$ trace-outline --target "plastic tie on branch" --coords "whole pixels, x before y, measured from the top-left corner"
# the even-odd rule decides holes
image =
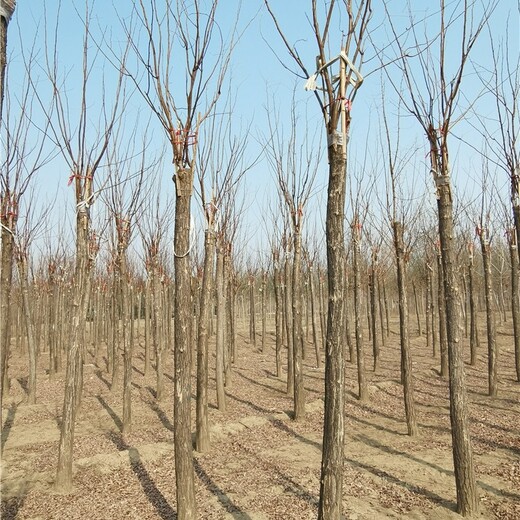
[[[317,74],[312,74],[307,80],[303,88],[307,91],[314,91],[317,89],[317,85],[316,81],[317,77]]]
[[[347,80],[353,88],[358,88],[363,81],[363,77],[352,61],[350,59],[343,49],[338,56],[332,59],[320,67],[319,67],[317,71],[307,79],[304,87],[306,91],[314,91],[318,88],[316,81],[318,75],[324,70],[339,60],[343,60],[347,67]],[[337,81],[340,77],[335,77],[334,80]]]

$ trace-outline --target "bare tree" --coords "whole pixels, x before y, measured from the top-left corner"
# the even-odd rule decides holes
[[[59,68],[59,15],[54,29],[46,30],[46,44],[45,49],[46,73],[54,95],[52,108],[48,109],[35,84],[34,91],[49,124],[49,137],[60,152],[70,171],[69,185],[73,185],[76,213],[75,225],[76,231],[76,254],[72,300],[70,345],[67,351],[67,368],[62,420],[61,424],[58,463],[55,486],[63,490],[70,490],[72,486],[72,456],[76,415],[81,393],[84,347],[83,341],[89,303],[91,280],[90,275],[97,249],[96,238],[91,229],[90,211],[98,193],[94,189],[94,177],[100,168],[123,102],[123,65],[116,75],[112,100],[102,95],[100,105],[91,104],[93,94],[99,97],[99,93],[92,94],[90,90],[93,66],[98,58],[98,53],[91,57],[93,35],[91,31],[92,12],[88,0],[86,0],[82,22],[83,32],[79,97],[75,106],[80,108],[76,111],[71,105],[72,101],[66,89],[66,75],[61,78]],[[99,109],[99,120],[93,123],[94,131],[90,125],[93,121],[92,109]]]
[[[342,505],[344,430],[344,356],[343,349],[344,327],[344,308],[342,299],[344,294],[344,215],[346,180],[347,144],[351,119],[351,108],[363,79],[359,71],[364,55],[364,40],[371,13],[371,0],[347,0],[341,3],[333,1],[325,2],[319,6],[316,0],[311,1],[311,25],[318,49],[317,70],[315,74],[307,68],[296,48],[287,39],[269,1],[264,1],[285,47],[305,78],[310,78],[306,86],[314,92],[324,119],[327,137],[329,172],[326,225],[328,292],[328,308],[326,342],[325,391],[325,410],[319,510],[319,518],[340,518]],[[330,34],[334,16],[346,15],[345,40],[338,41],[339,55],[332,60],[327,54],[331,46]],[[332,64],[339,62],[339,82],[333,81]],[[317,78],[321,80],[321,89],[317,90]]]
[[[175,321],[174,336],[175,386],[174,397],[174,442],[178,515],[181,520],[196,518],[196,511],[191,432],[191,317],[190,214],[199,127],[211,113],[219,96],[234,44],[235,26],[227,44],[222,39],[218,45],[215,41],[219,28],[217,20],[218,0],[213,0],[204,6],[199,0],[191,2],[183,0],[160,2],[156,0],[137,0],[134,5],[133,15],[129,22],[122,21],[137,62],[142,71],[126,71],[136,87],[162,126],[169,140],[175,170],[174,179],[176,194],[174,240],[174,317]],[[186,76],[180,76],[176,71],[185,66]]]
[[[300,125],[296,113],[296,107],[293,96],[293,102],[291,108],[291,122],[289,136],[284,136],[283,127],[279,119],[270,114],[276,113],[276,107],[267,107],[270,134],[266,141],[269,160],[277,181],[280,199],[285,205],[291,226],[292,236],[292,250],[293,254],[291,280],[292,292],[291,296],[292,318],[291,328],[293,351],[294,383],[294,420],[302,419],[305,414],[305,394],[303,374],[303,325],[302,316],[303,294],[302,267],[302,230],[306,205],[311,195],[319,163],[321,159],[321,153],[315,153],[313,146],[316,140],[316,136],[310,136],[306,127],[303,140],[298,137],[297,129]]]
[[[390,72],[386,76],[409,113],[414,116],[424,131],[429,148],[431,171],[437,192],[438,218],[444,292],[446,307],[446,325],[449,365],[450,411],[458,511],[465,516],[475,514],[479,508],[478,492],[475,478],[472,449],[469,431],[465,377],[462,348],[459,336],[459,293],[454,241],[453,208],[453,197],[451,184],[448,140],[454,124],[465,115],[458,112],[461,87],[470,53],[496,5],[495,0],[486,5],[482,13],[477,13],[476,2],[469,0],[446,6],[444,0],[440,0],[438,14],[438,28],[424,43],[421,27],[413,17],[411,4],[408,4],[410,30],[401,33],[394,24],[386,2],[385,9],[396,47],[397,65],[402,80],[396,81]],[[448,65],[447,58],[451,44],[457,45],[459,58]],[[427,20],[428,28],[435,26],[431,20]],[[451,41],[452,36],[458,43]],[[415,63],[418,69],[412,68]]]
[[[409,334],[409,316],[407,296],[407,266],[410,256],[411,244],[405,240],[405,219],[408,215],[408,221],[414,221],[409,216],[411,203],[406,204],[407,208],[399,198],[400,188],[398,184],[401,180],[404,167],[409,157],[399,158],[400,144],[399,126],[397,125],[397,136],[394,144],[392,140],[385,108],[385,101],[383,92],[383,119],[385,128],[388,169],[390,181],[391,202],[387,202],[392,229],[397,271],[397,281],[399,308],[399,321],[401,352],[401,379],[403,384],[405,411],[408,431],[408,435],[414,436],[418,433],[418,429],[415,409],[414,384],[412,370],[413,365]]]

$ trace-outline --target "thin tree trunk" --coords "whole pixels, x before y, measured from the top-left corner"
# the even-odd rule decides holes
[[[476,306],[474,292],[473,267],[473,254],[471,254],[468,266],[468,284],[470,315],[470,365],[475,366],[477,362],[477,356],[479,348],[479,338],[477,324]]]
[[[264,271],[262,274],[261,296],[262,318],[262,333],[261,348],[261,352],[264,352],[266,343],[266,331],[267,309],[267,273]]]
[[[310,303],[311,318],[312,328],[312,337],[315,349],[316,363],[316,367],[319,368],[321,367],[321,361],[320,348],[318,338],[318,320],[316,304],[315,299],[316,293],[315,286],[315,282],[312,270],[312,268],[309,268],[309,281]]]
[[[31,405],[36,403],[36,374],[37,362],[36,341],[32,308],[30,301],[28,277],[27,258],[26,254],[20,250],[17,261],[21,291],[23,310],[25,321],[27,337],[29,364],[28,388],[27,397],[27,403]]]
[[[250,341],[256,350],[256,335],[255,312],[255,282],[254,275],[250,273],[249,280],[249,302],[250,306],[249,327],[249,331]]]
[[[281,353],[283,340],[283,315],[282,292],[281,287],[282,287],[279,262],[279,254],[277,251],[273,251],[273,282],[275,301],[275,357],[276,377],[281,377],[282,373]]]
[[[416,287],[415,283],[412,284],[413,287],[414,299],[416,314],[418,333],[419,336],[422,336],[422,329],[420,317],[420,311]]]
[[[377,304],[376,271],[376,258],[374,257],[375,253],[373,253],[372,262],[369,278],[370,304],[370,325],[372,332],[373,367],[373,372],[377,371],[379,364],[379,358],[380,354],[377,330]]]
[[[510,244],[511,272],[512,309],[512,314],[514,337],[515,362],[517,381],[520,382],[520,295],[519,280],[520,264],[517,252],[518,246],[516,242],[516,236],[512,232],[509,238]]]
[[[297,420],[303,419],[305,415],[305,393],[303,372],[302,347],[302,285],[301,262],[301,235],[299,229],[295,229],[294,237],[292,284],[292,313],[293,319],[292,323],[293,345],[294,367],[294,419]]]
[[[406,271],[405,248],[403,236],[403,225],[398,221],[393,222],[394,242],[397,264],[397,279],[399,299],[399,318],[402,364],[403,372],[402,377],[404,393],[404,398],[408,435],[415,436],[418,432],[415,409],[413,376],[412,371],[412,359],[409,341],[409,324],[408,307],[406,289]]]
[[[498,354],[498,348],[496,343],[495,316],[493,308],[493,292],[492,281],[490,245],[487,236],[486,230],[481,230],[480,234],[480,238],[483,262],[484,274],[484,282],[486,313],[487,341],[488,345],[488,391],[489,395],[495,397],[498,392],[498,376],[497,372]]]
[[[215,233],[210,229],[205,230],[204,255],[204,262],[202,278],[202,286],[200,294],[200,305],[197,340],[197,384],[196,407],[196,434],[195,447],[198,452],[205,452],[209,450],[210,446],[210,437],[208,415],[208,325],[211,307],[213,301],[212,293],[213,266],[215,258]]]
[[[368,396],[368,391],[365,374],[365,367],[362,322],[362,303],[361,276],[359,264],[361,231],[360,226],[356,216],[352,228],[352,239],[354,282],[354,303],[355,325],[356,348],[358,381],[358,399],[363,402],[367,400]]]
[[[443,269],[441,252],[439,252],[437,256],[438,290],[438,310],[439,332],[440,356],[441,365],[440,370],[440,375],[444,378],[448,377],[448,353],[447,318],[447,312],[445,298],[445,293],[446,283],[444,279],[445,277]]]
[[[292,292],[291,271],[288,253],[286,253],[284,268],[285,290],[285,322],[286,336],[288,349],[287,354],[288,358],[287,379],[287,395],[294,395],[294,350],[292,323],[293,319],[292,310]]]
[[[226,412],[225,374],[224,373],[224,352],[225,330],[225,307],[224,284],[224,252],[221,244],[217,247],[216,276],[216,284],[217,303],[216,307],[217,311],[216,324],[216,379],[217,401],[218,409],[222,412]]]

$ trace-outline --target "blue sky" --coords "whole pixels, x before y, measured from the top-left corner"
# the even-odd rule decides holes
[[[274,101],[281,120],[287,119],[293,93],[301,113],[311,128],[324,126],[317,103],[303,88],[304,81],[291,74],[282,64],[295,68],[276,33],[261,0],[243,0],[240,27],[247,27],[233,55],[229,76],[236,102],[233,115],[238,131],[250,126],[249,157],[255,157],[267,132],[266,104]],[[373,185],[369,203],[374,214],[385,195],[385,183],[380,146],[381,110],[381,72],[369,73],[378,67],[378,60],[372,58],[362,71],[367,77],[357,96],[353,109],[350,146],[349,181],[353,192],[366,191],[366,186]],[[45,75],[45,30],[52,32],[56,19],[58,1],[36,2],[20,0],[9,28],[9,88],[12,98],[21,92],[25,74],[21,49],[27,56],[34,41],[35,58],[31,73],[42,98],[50,94]],[[84,12],[84,0],[62,1],[59,28],[59,67],[72,115],[78,104],[83,28],[81,18]],[[244,189],[247,211],[244,217],[244,231],[252,253],[265,246],[265,217],[267,203],[276,200],[276,184],[267,162],[261,160],[246,176]],[[273,1],[273,7],[290,42],[295,43],[309,69],[313,69],[316,48],[308,18],[310,2],[299,0]],[[420,198],[424,192],[434,193],[424,155],[425,145],[421,129],[414,119],[408,116],[400,119],[403,146],[419,148],[403,179],[403,197]],[[70,220],[74,213],[71,188],[66,189],[70,172],[66,163],[58,156],[37,174],[34,183],[42,201],[57,197],[55,213],[63,221]],[[458,139],[451,138],[453,180],[458,197],[469,200],[478,196],[482,159]],[[128,16],[130,2],[107,2],[99,0],[92,3],[92,31],[102,48],[101,32],[107,44],[114,50],[124,38],[118,16]],[[505,38],[513,57],[518,53],[518,12],[513,0],[501,0],[490,22],[491,33],[498,39]],[[96,58],[91,77],[89,108],[93,128],[98,124],[102,79],[105,78],[107,94],[113,91],[114,71],[100,53]],[[317,188],[310,206],[311,228],[321,228],[324,214],[327,167],[325,158],[316,179]],[[384,47],[390,35],[381,2],[375,0],[372,37],[375,46]],[[125,111],[129,129],[138,117],[143,128],[148,118],[147,108],[138,96],[133,95]],[[430,15],[425,31],[435,30],[435,1],[413,0],[413,13],[418,20]],[[482,69],[490,68],[489,37],[485,29],[472,54],[472,58]],[[482,89],[470,63],[463,86],[464,97],[470,102]],[[217,16],[224,35],[235,15],[238,2],[224,1]],[[479,148],[482,138],[472,126],[462,121],[454,131],[457,136]],[[395,26],[405,27],[409,20],[403,1],[390,0],[389,6]],[[493,101],[484,96],[472,108],[493,124]],[[163,164],[162,192],[173,194],[171,163],[167,153]],[[396,96],[387,84],[385,105],[395,130]],[[164,134],[152,119],[154,152],[149,153],[150,157],[163,150]],[[341,25],[335,24],[337,48],[330,49],[331,57],[339,52]],[[498,185],[507,187],[507,180],[502,172],[496,172]],[[33,119],[41,126],[42,116],[36,105]],[[366,56],[370,58],[375,54],[368,42]],[[425,202],[433,207],[434,197],[428,196]],[[91,56],[96,52],[96,46],[91,44]],[[195,202],[194,215],[201,214]],[[454,41],[453,64],[457,57]]]

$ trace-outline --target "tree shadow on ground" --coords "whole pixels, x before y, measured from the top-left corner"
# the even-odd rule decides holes
[[[21,491],[19,496],[14,497],[4,500],[3,498],[0,508],[0,518],[4,520],[16,520],[21,509],[25,501],[26,495],[26,491],[25,489]]]
[[[346,457],[344,462],[348,463],[355,468],[364,470],[376,476],[406,489],[416,494],[420,494],[435,504],[441,505],[453,511],[456,511],[456,505],[455,503],[436,494],[425,488],[407,482],[385,471],[365,463]]]
[[[238,520],[251,520],[250,516],[236,505],[223,490],[219,487],[215,483],[202,467],[197,459],[194,457],[194,466],[196,474],[199,479],[210,492],[214,495],[229,514]]]
[[[451,477],[454,477],[454,472],[436,464],[425,460],[406,452],[397,450],[387,445],[381,443],[363,434],[359,434],[353,437],[354,439],[394,456],[400,456],[422,465],[429,467],[441,473]],[[485,490],[500,497],[505,497],[515,501],[520,501],[520,495],[503,490],[497,488],[481,481],[477,481],[478,485]]]
[[[119,417],[104,399],[104,398],[98,395],[96,397],[99,402],[102,406],[107,412],[113,420],[119,431],[121,432],[123,428],[123,425],[121,420]]]
[[[237,375],[238,375],[244,379],[258,386],[260,386],[269,389],[267,390],[278,392],[284,395],[285,395],[285,391],[280,389],[273,386],[258,382],[257,380],[250,378],[246,376],[239,371],[238,370],[233,373]]]
[[[104,383],[107,388],[110,389],[111,386],[108,380],[104,378],[104,377],[101,370],[99,369],[98,369],[94,371],[95,374],[102,383]]]
[[[5,421],[2,426],[1,441],[1,447],[3,451],[3,449],[8,438],[13,425],[18,405],[13,402],[9,407],[7,416]]]
[[[132,447],[126,443],[120,433],[111,431],[107,433],[107,438],[114,443],[119,451],[123,451],[127,450],[131,469],[136,476],[149,502],[152,504],[160,518],[164,520],[173,520],[177,518],[177,513],[170,505],[151,477],[141,460],[139,452],[136,448]]]

